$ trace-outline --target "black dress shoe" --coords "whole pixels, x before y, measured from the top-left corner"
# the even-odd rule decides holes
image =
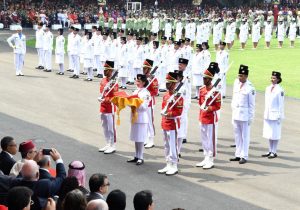
[[[230,147],[235,148],[237,146],[235,145],[230,145]]]
[[[179,152],[178,157],[181,158],[181,153],[180,154]]]
[[[134,85],[134,82],[130,82],[129,85]]]
[[[35,69],[40,69],[41,67],[42,66],[39,66],[35,67]]]
[[[199,150],[199,152],[203,152],[204,151],[201,147]]]
[[[248,161],[246,159],[242,158],[241,158],[239,162],[239,164],[244,164]]]
[[[142,165],[144,162],[144,160],[140,159],[138,159],[136,163],[136,165]]]
[[[98,69],[93,69],[94,72],[98,71],[96,70]]]
[[[222,96],[223,99],[227,98],[225,97],[227,96]]]
[[[166,92],[166,90],[164,89],[159,89],[159,92]]]
[[[277,157],[277,154],[275,153],[271,153],[268,157],[268,159],[272,159]]]
[[[101,75],[102,74],[97,74],[96,78],[97,77],[98,78],[102,78]]]
[[[129,80],[128,82],[127,80],[126,84],[130,84]]]
[[[261,155],[261,157],[268,157],[272,154],[271,153],[270,151],[269,153]]]
[[[73,74],[75,75],[70,76],[70,78],[73,78],[77,75]]]
[[[51,71],[53,70],[50,69],[46,70],[46,72],[53,72]]]
[[[233,161],[240,161],[242,159],[239,157],[234,157],[236,158],[231,158],[228,160]]]
[[[182,143],[185,144],[183,143],[187,143],[187,139],[183,139]]]
[[[199,97],[196,96],[192,97],[192,99],[199,99],[197,98]]]
[[[75,71],[71,69],[69,69],[66,71],[73,72]]]
[[[138,160],[138,158],[134,157],[134,158],[127,160],[127,162],[132,163],[136,163]]]
[[[72,78],[77,79],[80,77],[78,75],[73,75],[75,76]]]

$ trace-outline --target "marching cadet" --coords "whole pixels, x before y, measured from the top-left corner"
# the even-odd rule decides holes
[[[83,49],[84,53],[83,58],[84,58],[83,63],[84,72],[87,72],[87,79],[84,81],[92,81],[93,79],[93,57],[94,59],[93,51],[93,47],[92,32],[87,32],[85,36],[86,36],[86,40],[84,43]]]
[[[191,19],[190,28],[190,37],[191,45],[194,46],[195,37],[196,33],[196,26],[195,19],[193,18]]]
[[[203,21],[204,20],[200,19],[197,26],[196,27],[196,44],[201,44],[205,41],[204,38],[204,33],[203,35],[204,31],[204,26]]]
[[[64,46],[65,42],[65,39],[63,35],[63,29],[58,29],[58,36],[56,37],[55,50],[55,63],[59,65],[59,72],[56,73],[59,75],[64,75],[64,58],[65,50]]]
[[[53,35],[51,31],[50,30],[49,25],[45,25],[45,32],[43,38],[43,47],[44,55],[45,67],[44,71],[47,72],[51,72],[52,70],[52,59],[53,41]]]
[[[265,36],[266,48],[269,49],[270,47],[270,43],[272,38],[273,26],[270,16],[269,18],[268,16],[267,21],[265,25]]]
[[[136,45],[133,50],[133,73],[133,77],[136,78],[137,74],[141,74],[142,73],[142,69],[144,57],[144,49],[142,45],[143,38],[142,37],[138,37],[136,41]]]
[[[203,51],[200,53],[203,53],[203,70],[206,70],[208,67],[211,61],[211,55],[208,49],[209,49],[209,47],[208,42],[203,42],[202,45]]]
[[[178,160],[178,153],[176,145],[177,143],[177,133],[180,126],[180,117],[182,113],[184,101],[182,97],[174,95],[174,91],[176,87],[177,83],[177,77],[178,77],[177,73],[169,72],[166,77],[166,83],[167,91],[163,97],[162,108],[162,118],[161,125],[163,130],[166,165],[163,169],[158,170],[158,174],[174,175],[178,173],[178,166],[177,168]]]
[[[85,29],[83,32],[82,36],[81,37],[80,58],[80,65],[81,63],[84,67],[84,59],[86,52],[85,53],[86,47],[86,43],[87,43],[89,39],[88,38],[88,31],[89,33],[88,29]],[[83,67],[83,71],[79,74],[86,75],[87,73],[87,68]]]
[[[204,58],[202,53],[201,53],[203,49],[201,44],[196,44],[196,51],[194,55],[193,53],[192,62],[192,71],[193,77],[192,75],[193,82],[193,86],[197,87],[196,88],[195,95],[192,99],[198,99],[199,93],[199,89],[203,84],[203,79],[202,75],[203,71],[203,58]]]
[[[127,89],[126,84],[128,76],[128,51],[126,43],[126,37],[121,37],[121,43],[118,48],[117,53],[117,57],[116,57],[118,68],[118,77],[120,78],[121,82],[121,89]]]
[[[181,21],[181,17],[180,19],[179,17],[176,23],[175,36],[175,40],[178,41],[182,38],[182,34],[183,26]]]
[[[171,72],[173,72],[175,68],[176,70],[178,67],[178,62],[180,57],[182,57],[182,52],[180,48],[181,43],[178,41],[174,41],[174,46],[172,50],[171,48],[168,54],[168,70],[166,71]]]
[[[260,24],[257,18],[256,18],[253,23],[252,28],[252,35],[253,49],[257,49],[257,47],[259,40],[261,36],[260,33]]]
[[[166,92],[166,85],[165,80],[167,72],[167,65],[166,67],[167,61],[166,63],[168,52],[168,45],[166,44],[167,40],[167,38],[166,36],[162,36],[161,39],[161,45],[159,46],[160,56],[160,63],[159,67],[157,71],[158,71],[158,78],[159,88],[159,92]]]
[[[293,17],[291,20],[289,31],[289,38],[291,43],[290,46],[292,49],[294,46],[294,44],[296,37],[297,28],[296,19]]]
[[[8,43],[11,48],[12,46],[14,53],[14,57],[16,72],[16,76],[24,76],[24,74],[22,72],[22,71],[24,64],[24,57],[26,53],[26,37],[22,32],[22,28],[21,26],[17,26],[17,33],[12,34],[7,40]]]
[[[210,95],[210,91],[213,91],[212,81],[215,74],[219,72],[218,65],[217,63],[211,62],[207,70],[204,71],[203,76],[203,80],[204,86],[201,87],[199,91],[199,99],[200,111],[199,116],[200,126],[202,145],[205,159],[201,162],[196,164],[197,167],[201,167],[204,169],[209,169],[214,167],[214,158],[216,157],[217,149],[217,135],[218,119],[217,112],[221,107],[221,96],[220,92],[216,91],[211,94]],[[211,97],[206,97],[209,95]]]
[[[159,66],[161,61],[161,57],[160,57],[161,55],[159,45],[159,41],[153,41],[153,45],[151,51],[150,49],[150,53],[147,58],[151,59],[153,61],[153,65],[154,67]]]
[[[245,48],[246,43],[248,38],[249,32],[249,26],[246,18],[242,19],[242,24],[241,22],[239,37],[241,45],[241,50],[244,50]]]
[[[172,25],[169,17],[168,19],[167,17],[167,21],[165,25],[165,31],[164,35],[167,39],[172,36]]]
[[[232,34],[235,34],[235,30],[233,29],[236,29],[232,26],[235,26],[231,23],[233,23],[233,18],[229,18],[228,23],[226,28],[225,41],[227,44],[228,49],[230,50],[232,46],[231,47],[232,41]]]
[[[93,37],[94,49],[94,70],[98,71],[97,72],[97,78],[99,73],[99,78],[101,78],[101,76],[99,72],[101,72],[101,69],[103,69],[104,63],[101,62],[100,59],[101,46],[102,42],[102,37],[101,33],[102,29],[101,27],[98,27],[96,33]]]
[[[148,137],[145,143],[145,148],[151,148],[155,146],[154,143],[155,132],[154,119],[154,109],[156,101],[155,98],[157,96],[158,92],[158,82],[157,78],[150,74],[151,70],[154,66],[154,61],[149,59],[146,59],[143,64],[143,70],[144,76],[145,74],[147,78],[149,83],[147,86],[147,90],[148,90],[151,96],[151,98],[148,107],[149,107],[147,111],[149,120],[148,125]]]
[[[43,43],[43,37],[44,35],[43,24],[41,21],[39,24],[38,22],[36,33],[36,39],[35,48],[37,49],[38,57],[38,67],[37,65],[36,69],[44,69],[44,60]]]
[[[248,71],[248,66],[240,65],[238,79],[235,80],[233,88],[233,93],[231,105],[232,111],[232,116],[235,138],[235,146],[236,144],[235,158],[231,158],[230,161],[239,161],[240,164],[245,164],[248,159],[248,155],[250,140],[250,127],[252,120],[253,122],[255,107],[255,90],[251,83],[248,79],[249,69]]]
[[[281,137],[281,128],[282,124],[281,122],[284,117],[284,92],[283,88],[279,85],[282,81],[280,72],[273,71],[271,78],[271,85],[266,88],[265,95],[265,101],[264,120],[263,133],[263,137],[269,140],[269,153],[262,155],[262,157],[267,157],[270,159],[277,157],[277,146],[279,141]]]
[[[112,61],[106,61],[104,65],[104,75],[105,77],[101,80],[100,85],[100,96],[98,99],[100,103],[100,114],[101,124],[103,129],[106,142],[105,146],[99,149],[99,152],[104,152],[104,154],[110,154],[115,152],[116,150],[115,143],[116,145],[116,138],[115,119],[115,115],[116,107],[115,105],[111,103],[111,100],[114,96],[117,91],[118,93],[118,85],[115,80],[115,84],[112,80],[111,82],[112,73],[114,69],[114,62]]]
[[[277,27],[277,31],[278,47],[281,48],[282,48],[283,43],[285,34],[285,25],[283,21],[283,17],[279,17],[279,19]]]
[[[79,30],[78,28],[75,28],[73,32],[73,36],[71,40],[70,47],[70,52],[72,65],[74,68],[74,74],[70,78],[78,79],[79,78],[80,64],[80,54],[81,38],[78,34]]]
[[[182,57],[186,59],[191,60],[191,59],[193,52],[193,48],[191,46],[191,40],[190,38],[186,38],[184,42],[184,45],[182,49]]]
[[[229,56],[228,52],[225,50],[226,44],[226,43],[221,41],[220,44],[220,49],[216,54],[216,61],[218,64],[220,70],[219,74],[221,79],[221,83],[220,90],[222,98],[225,98],[226,96],[226,75],[229,62]]]
[[[71,45],[73,37],[75,36],[74,33],[75,28],[72,25],[69,29],[69,33],[67,39],[68,40],[67,47],[68,59],[69,57],[68,61],[69,59],[69,67],[68,65],[69,69],[66,71],[73,72],[74,72],[74,66],[72,61],[72,57],[70,53]]]
[[[133,33],[129,33],[128,35],[127,44],[126,42],[128,53],[127,55],[128,59],[128,82],[125,84],[133,85],[134,83],[134,76],[133,61],[133,57],[135,45],[135,40],[133,40]]]
[[[131,159],[127,160],[127,162],[137,163],[135,164],[137,165],[142,165],[144,162],[143,154],[144,146],[144,142],[148,137],[148,130],[149,118],[147,112],[149,108],[148,106],[151,99],[151,96],[149,92],[146,87],[148,86],[148,80],[146,76],[142,74],[138,74],[136,78],[136,82],[137,88],[138,89],[133,92],[133,95],[137,95],[139,98],[143,100],[143,102],[137,109],[138,117],[137,115],[137,120],[133,123],[131,123],[130,140],[135,142],[135,156]],[[131,111],[131,118],[133,117],[133,113]]]
[[[217,18],[216,20],[215,18],[215,25],[213,27],[213,44],[215,45],[215,49],[217,52],[219,45],[219,44],[222,38],[223,27],[223,23],[221,18]],[[203,44],[201,43],[203,42],[199,43],[197,44]]]
[[[99,51],[100,59],[100,66],[98,70],[97,68],[97,77],[99,78],[103,78],[103,68],[105,61],[109,59],[110,54],[111,42],[109,39],[108,34],[107,32],[102,32],[102,39],[100,41]]]

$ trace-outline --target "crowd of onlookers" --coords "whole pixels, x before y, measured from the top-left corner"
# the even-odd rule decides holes
[[[122,210],[126,209],[126,195],[123,191],[116,189],[109,192],[109,188],[110,184],[109,179],[105,174],[97,173],[91,175],[87,181],[85,164],[80,161],[72,161],[68,166],[68,170],[66,171],[61,155],[56,149],[43,149],[38,151],[35,144],[31,139],[23,142],[18,145],[12,137],[7,136],[1,139],[0,168],[0,209],[19,210],[56,210]],[[144,190],[135,194],[133,201],[134,210],[149,210],[154,209],[151,191]],[[19,150],[22,159],[15,162],[14,157]],[[50,164],[55,161],[55,167]],[[87,184],[90,188],[85,188]]]

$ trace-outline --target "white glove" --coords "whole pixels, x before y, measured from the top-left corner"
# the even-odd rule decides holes
[[[99,97],[97,98],[100,103],[101,103],[105,100],[101,97]]]

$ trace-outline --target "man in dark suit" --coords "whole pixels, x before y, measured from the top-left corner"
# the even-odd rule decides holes
[[[13,158],[13,154],[14,156],[17,152],[17,145],[15,141],[12,137],[8,136],[5,137],[1,139],[1,148],[2,150],[0,154],[0,169],[5,175],[9,175],[11,169],[16,162]]]
[[[40,166],[39,171],[39,179],[51,179],[52,177],[49,171],[51,164],[50,156],[46,155],[42,155],[44,156],[38,161],[38,165]]]
[[[108,187],[110,184],[106,175],[98,173],[96,174],[94,174],[90,177],[89,182],[90,193],[87,197],[87,202],[92,201],[90,200],[103,199],[104,201],[104,196],[102,196],[108,192]]]
[[[31,189],[33,192],[32,201],[33,199],[34,203],[31,207],[31,210],[39,210],[47,205],[48,198],[53,196],[57,194],[66,175],[65,166],[64,168],[63,162],[60,155],[55,148],[51,150],[50,155],[56,163],[56,174],[57,174],[56,178],[50,179],[43,179],[39,180],[39,167],[35,161],[31,160],[27,160],[24,164],[21,171],[22,178],[16,178],[0,175],[0,192],[7,192],[11,188],[15,186],[25,186]]]

